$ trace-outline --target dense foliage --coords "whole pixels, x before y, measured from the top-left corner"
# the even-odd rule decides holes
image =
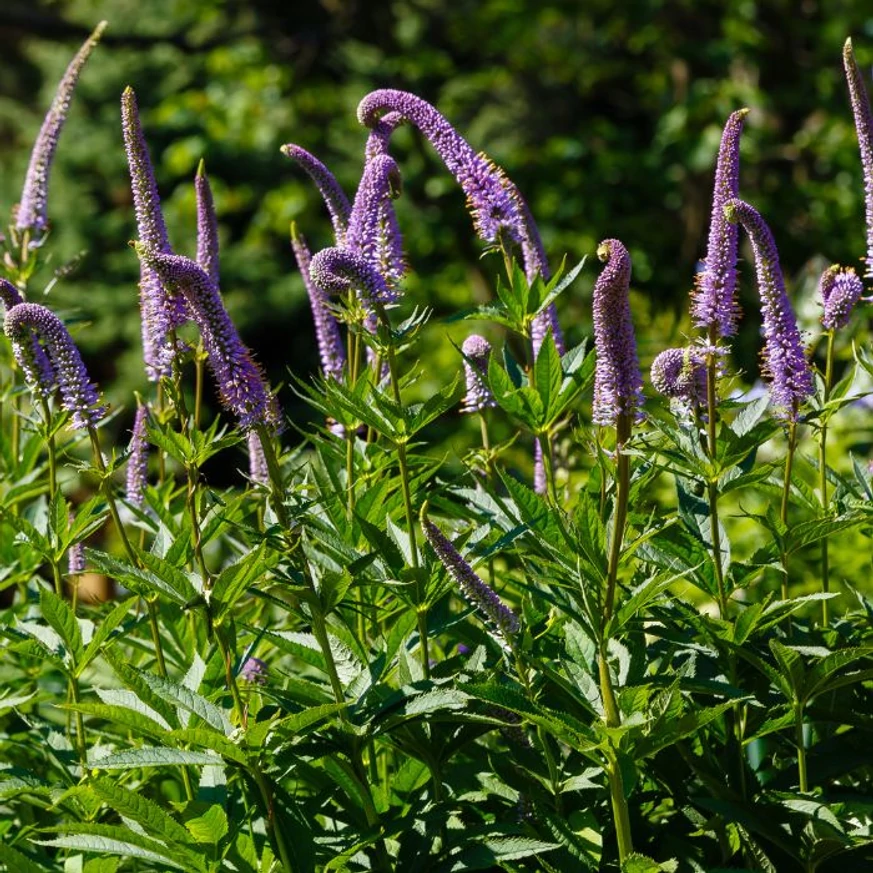
[[[550,265],[537,223],[541,206],[430,103],[405,90],[359,91],[355,193],[301,142],[285,144],[282,158],[331,220],[332,238],[314,246],[295,223],[291,247],[312,312],[320,375],[301,370],[290,342],[282,344],[290,391],[276,392],[226,309],[224,250],[206,162],[190,165],[190,222],[163,211],[150,134],[131,87],[119,92],[121,115],[112,156],[131,186],[117,252],[96,244],[89,258],[126,261],[139,271],[139,310],[129,294],[113,306],[136,324],[140,392],[95,382],[76,345],[93,331],[117,331],[109,310],[85,326],[54,305],[54,185],[62,179],[66,116],[104,47],[101,25],[67,67],[35,142],[6,236],[0,284],[0,585],[7,604],[0,618],[0,865],[11,871],[427,870],[832,871],[873,865],[873,802],[868,744],[873,723],[873,610],[868,583],[873,483],[864,450],[873,367],[861,321],[865,285],[852,266],[826,266],[814,291],[789,294],[777,249],[783,229],[747,184],[740,143],[756,114],[734,104],[704,122],[724,130],[706,156],[711,211],[700,273],[687,264],[686,336],[667,349],[630,291],[640,245],[658,246],[659,223],[648,214],[645,241],[603,236],[593,258]],[[493,295],[442,320],[406,293],[429,279],[403,233],[421,205],[404,190],[411,127],[465,197]],[[867,250],[837,239],[834,259],[873,271],[873,122],[862,73],[846,43],[843,123],[854,138],[838,159],[864,180],[850,201],[867,204]],[[745,391],[733,352],[743,331],[763,334],[759,390]],[[433,324],[459,338],[449,357],[432,358]],[[560,326],[585,305],[593,337]],[[283,401],[290,392],[312,411],[306,428]],[[586,275],[593,288],[590,308],[577,288]]]

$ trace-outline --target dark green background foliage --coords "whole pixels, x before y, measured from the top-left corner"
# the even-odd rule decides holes
[[[37,2],[5,0],[0,11],[0,199],[5,209],[17,200],[28,153],[58,77],[75,48],[101,16],[111,25],[82,78],[53,176],[51,212],[57,231],[51,246],[61,261],[81,258],[53,292],[56,306],[92,322],[79,338],[117,402],[142,382],[136,298],[137,261],[125,244],[135,233],[119,124],[118,97],[127,83],[137,90],[175,246],[190,253],[194,238],[193,174],[202,155],[216,189],[223,244],[223,290],[236,321],[275,382],[317,368],[308,307],[287,242],[289,221],[295,220],[316,249],[331,242],[326,214],[309,181],[277,149],[292,140],[321,155],[351,192],[359,179],[365,135],[353,115],[359,98],[375,87],[390,86],[414,91],[437,105],[468,138],[505,168],[531,203],[553,263],[591,253],[601,237],[624,239],[634,258],[636,307],[644,363],[687,328],[687,299],[697,259],[704,253],[715,149],[725,117],[742,104],[753,109],[743,138],[743,191],[774,227],[787,274],[809,279],[817,257],[853,264],[863,252],[862,178],[839,57],[842,41],[851,33],[863,70],[873,61],[873,16],[864,2],[633,2],[539,3],[532,0],[400,0],[382,3],[169,0]],[[408,130],[395,138],[406,191],[398,206],[413,272],[406,285],[411,298],[443,312],[488,298],[499,265],[494,257],[482,260],[460,193],[428,145]],[[590,331],[591,270],[562,304],[562,320],[574,342]],[[737,348],[739,364],[750,374],[756,367],[757,319],[749,319]],[[443,324],[432,328],[431,349],[448,368],[457,365]],[[287,390],[282,400],[295,417],[308,414]],[[756,311],[753,285],[747,280],[742,293],[747,312]],[[813,287],[796,284],[809,297]]]

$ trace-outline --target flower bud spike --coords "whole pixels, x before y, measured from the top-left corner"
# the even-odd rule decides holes
[[[867,231],[866,278],[873,278],[873,116],[868,95],[861,72],[855,59],[852,42],[849,37],[844,45],[843,60],[860,152],[864,183],[866,227]]]
[[[128,445],[128,457],[126,475],[126,497],[129,503],[137,507],[143,507],[145,499],[145,492],[148,482],[148,458],[149,446],[147,438],[147,424],[149,411],[147,405],[138,405],[135,417],[130,441]]]
[[[863,283],[853,269],[834,265],[823,272],[819,288],[823,310],[822,323],[826,330],[841,329],[848,325],[854,308],[863,295]]]
[[[201,158],[195,178],[195,187],[197,215],[197,262],[208,276],[213,283],[220,286],[220,271],[218,226],[211,187],[205,169],[205,163]]]
[[[497,406],[486,380],[492,348],[490,344],[484,337],[475,334],[470,336],[464,341],[461,350],[465,357],[464,364],[466,380],[466,393],[463,400],[462,411],[466,413],[482,412],[487,408]]]

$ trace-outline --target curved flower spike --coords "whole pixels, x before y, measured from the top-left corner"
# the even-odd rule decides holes
[[[312,259],[310,269],[310,276],[317,287],[329,294],[342,294],[354,288],[366,304],[388,304],[396,302],[398,298],[397,292],[390,288],[382,277],[362,256],[350,251],[331,247],[318,252]]]
[[[314,323],[322,370],[325,376],[341,380],[346,361],[345,349],[338,324],[333,314],[329,309],[326,295],[313,281],[310,274],[311,254],[304,238],[297,231],[296,225],[292,222],[291,231],[291,245],[308,294]]]
[[[4,332],[12,341],[13,354],[25,373],[32,387],[44,395],[51,394],[52,386],[37,380],[42,376],[28,365],[29,357],[32,353],[32,339],[35,334],[44,345],[54,370],[61,396],[63,407],[72,415],[72,428],[83,429],[96,426],[104,413],[104,408],[100,405],[98,393],[90,380],[80,354],[64,324],[46,307],[32,303],[20,303],[5,312]]]
[[[107,25],[107,21],[101,21],[73,58],[60,81],[50,108],[44,120],[32,151],[20,202],[17,208],[15,219],[16,228],[21,231],[31,229],[41,233],[48,228],[47,208],[49,175],[62,129],[65,123],[80,74],[91,53],[98,43]]]
[[[854,269],[834,265],[824,271],[820,281],[820,291],[823,309],[822,323],[826,330],[842,329],[848,324],[853,310],[863,293],[863,284]]]
[[[25,374],[26,380],[40,396],[47,399],[51,396],[57,383],[53,367],[42,345],[32,330],[29,343],[22,343],[20,365]],[[6,311],[10,310],[15,306],[24,302],[19,290],[11,283],[5,279],[0,278],[0,301]]]
[[[253,360],[250,351],[242,342],[222,302],[218,288],[195,262],[186,257],[159,252],[139,243],[134,243],[134,247],[141,260],[158,275],[162,283],[174,293],[182,294],[194,320],[198,325],[223,405],[238,418],[240,428],[246,431],[262,424],[272,431],[278,430],[281,421],[278,409],[260,370]]]
[[[172,252],[161,208],[159,195],[149,152],[141,127],[135,93],[129,86],[123,93],[121,103],[122,127],[131,181],[138,235],[143,244],[156,251],[168,254]],[[188,320],[184,299],[179,295],[169,295],[154,271],[141,261],[140,286],[140,298],[142,325],[143,355],[147,377],[153,382],[172,374],[172,359],[175,351],[170,341],[170,331]]]
[[[757,211],[750,204],[734,198],[724,205],[725,216],[730,222],[742,224],[749,238],[755,258],[758,288],[761,304],[765,340],[764,359],[764,375],[770,380],[770,395],[778,417],[791,421],[797,421],[799,405],[814,391],[812,372],[806,359],[803,345],[792,307],[787,295],[775,242],[769,227]]]
[[[148,481],[148,455],[149,447],[146,426],[149,412],[147,405],[139,405],[136,412],[130,441],[128,445],[128,456],[126,476],[126,497],[129,503],[137,507],[143,507],[145,498],[145,491]]]
[[[485,408],[497,406],[496,402],[485,379],[488,369],[491,352],[491,344],[483,337],[475,334],[468,337],[464,342],[461,349],[465,357],[464,365],[466,378],[466,394],[463,401],[462,411],[466,413],[482,412]]]
[[[463,595],[495,629],[505,642],[510,643],[521,627],[518,616],[501,601],[499,597],[473,570],[438,527],[429,520],[427,502],[422,506],[420,517],[422,528],[429,543],[451,578],[459,587]]]
[[[311,178],[318,188],[328,209],[337,243],[342,245],[350,218],[352,208],[347,196],[333,174],[321,161],[300,146],[289,143],[281,147],[281,152],[288,157],[297,162],[300,166]]]
[[[390,138],[396,128],[406,121],[403,115],[399,112],[388,112],[377,120],[371,127],[365,150],[365,158],[368,162],[378,155],[387,154]]]
[[[867,236],[866,277],[873,277],[873,116],[868,95],[861,72],[855,60],[851,38],[844,45],[843,60],[860,152],[864,181]]]
[[[195,178],[195,189],[197,209],[197,252],[196,261],[214,284],[219,285],[220,271],[218,224],[211,187],[206,174],[204,162],[201,158]]]
[[[595,285],[593,295],[593,307],[596,356],[593,419],[596,424],[604,426],[616,424],[620,415],[634,417],[642,404],[642,383],[629,301],[629,286],[631,274],[631,258],[626,248],[619,240],[609,239],[599,243],[596,256],[606,264]]]
[[[718,337],[727,337],[736,333],[739,310],[735,298],[737,278],[738,227],[725,219],[724,204],[739,195],[739,145],[745,117],[750,111],[744,108],[735,112],[729,117],[723,132],[717,160],[708,244],[704,270],[697,275],[692,307],[692,318],[695,326],[713,330]]]
[[[667,397],[683,401],[691,405],[697,405],[706,398],[706,364],[704,354],[693,348],[672,348],[661,352],[654,360],[651,366],[651,378],[653,387],[661,394]]]

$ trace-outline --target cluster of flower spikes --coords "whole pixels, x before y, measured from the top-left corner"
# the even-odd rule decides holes
[[[29,230],[42,235],[48,228],[48,186],[51,168],[62,129],[67,119],[75,88],[82,70],[90,55],[98,43],[107,25],[107,21],[101,21],[73,58],[60,81],[50,108],[46,115],[32,150],[21,196],[15,215],[15,225],[18,231]]]
[[[754,208],[742,200],[732,199],[723,206],[725,215],[730,222],[742,224],[749,238],[755,258],[757,282],[761,305],[765,341],[764,356],[764,375],[768,379],[771,401],[778,417],[792,422],[797,420],[800,405],[813,393],[814,388],[811,368],[806,358],[803,344],[791,303],[787,295],[775,242],[767,224]]]
[[[511,645],[520,628],[518,616],[504,604],[496,593],[485,581],[480,578],[460,554],[451,542],[428,517],[428,506],[426,501],[421,509],[420,516],[422,528],[428,541],[441,563],[467,600],[497,632],[504,643]]]
[[[706,399],[707,383],[705,356],[699,348],[693,347],[667,349],[658,354],[652,363],[650,371],[652,384],[657,392],[667,397],[681,402],[693,408],[703,403]]]
[[[492,349],[488,340],[479,335],[473,334],[466,339],[462,345],[461,350],[464,356],[464,363],[466,382],[466,391],[461,411],[468,413],[482,412],[485,408],[497,406],[496,402],[486,381],[490,357]]]
[[[242,342],[223,304],[218,287],[196,262],[184,256],[164,253],[137,242],[134,246],[140,259],[156,273],[162,283],[171,293],[183,295],[188,310],[199,328],[222,403],[238,420],[239,426],[246,431],[262,425],[271,431],[278,431],[281,423],[279,411],[260,370],[253,360],[250,351]]]
[[[867,232],[866,277],[873,278],[873,115],[861,72],[855,59],[851,39],[847,39],[844,46],[843,57],[844,66],[860,151],[864,182],[866,225]]]
[[[606,263],[595,284],[593,295],[593,312],[596,356],[593,413],[593,421],[600,426],[615,425],[622,415],[632,420],[636,417],[642,404],[642,383],[629,301],[629,286],[631,274],[631,258],[626,248],[619,240],[609,239],[600,243],[597,250],[598,258]]]
[[[819,291],[823,310],[822,325],[827,330],[836,330],[844,328],[849,322],[853,310],[863,294],[863,284],[854,269],[833,265],[825,270],[820,278]]]
[[[164,254],[172,253],[150,155],[140,123],[136,98],[132,88],[124,89],[121,101],[122,128],[129,167],[139,241],[148,248]],[[140,300],[142,324],[143,355],[147,377],[154,382],[172,375],[172,360],[176,351],[171,340],[175,328],[189,320],[183,297],[168,292],[157,273],[146,263],[141,261],[140,286]]]
[[[14,356],[34,391],[45,397],[51,396],[56,381],[63,407],[72,415],[72,426],[77,429],[96,427],[105,411],[99,400],[97,390],[91,382],[80,354],[67,329],[57,316],[45,307],[34,303],[22,302],[7,309],[4,322],[4,331],[11,341]],[[44,348],[50,362],[54,380],[50,381],[34,366],[33,351],[34,336]]]

